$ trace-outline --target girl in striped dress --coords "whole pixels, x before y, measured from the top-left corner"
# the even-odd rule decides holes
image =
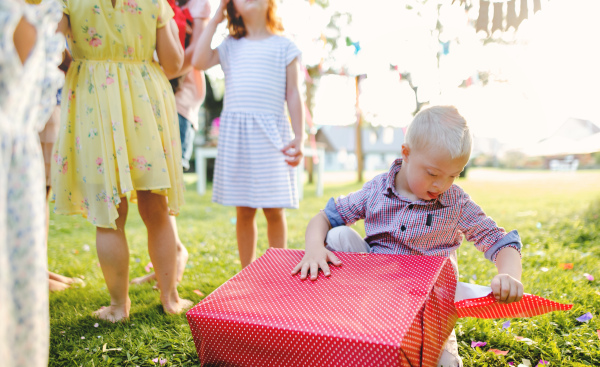
[[[284,208],[298,208],[298,200],[295,168],[300,162],[303,155],[304,124],[303,105],[299,88],[299,50],[291,41],[281,35],[283,28],[276,14],[276,0],[222,0],[219,8],[198,41],[192,61],[194,67],[204,70],[220,63],[225,75],[225,90],[224,105],[220,120],[219,138],[213,188],[213,202],[237,207],[236,229],[238,246],[242,268],[251,263],[256,257],[257,230],[255,216],[257,208],[262,208],[267,221],[269,247],[285,248],[287,239],[287,227]],[[210,45],[217,26],[227,17],[230,36],[216,49],[211,49]],[[291,123],[286,116],[285,109],[286,100]]]

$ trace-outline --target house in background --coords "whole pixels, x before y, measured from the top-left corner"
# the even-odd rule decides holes
[[[574,170],[578,168],[580,164],[586,165],[594,162],[591,153],[600,152],[600,126],[591,121],[575,118],[568,118],[555,133],[525,150],[526,154],[531,157],[543,157],[545,166],[553,170]]]
[[[402,128],[384,127],[366,127],[362,129],[362,143],[364,162],[364,169],[368,171],[375,170],[387,170],[393,161],[401,155],[401,147],[404,142],[404,133]],[[323,126],[317,131],[316,138],[317,143],[325,148],[325,164],[324,169],[327,171],[334,171],[357,170],[357,165],[355,145],[356,145],[355,130],[355,126]]]

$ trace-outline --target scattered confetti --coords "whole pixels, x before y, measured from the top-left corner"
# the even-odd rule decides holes
[[[471,343],[471,347],[473,348],[477,347],[481,347],[487,345],[487,342],[472,341]]]
[[[166,364],[167,363],[167,359],[160,359],[159,362],[161,366]]]
[[[94,326],[96,329],[99,325],[99,323],[95,323]]]
[[[158,363],[159,358],[158,360],[158,358],[155,358],[151,360],[155,363]]]
[[[90,246],[88,244],[84,244],[82,250],[83,248],[83,251],[89,252],[90,250]]]
[[[507,355],[508,353],[508,351],[503,351],[496,349],[492,349],[488,350],[490,351],[497,355]]]
[[[473,280],[477,280],[477,276],[475,274],[472,276]]]
[[[586,313],[576,319],[578,321],[582,322],[586,322],[590,321],[593,317],[593,315],[589,312]]]
[[[519,336],[515,336],[515,338],[518,342],[519,341],[526,343],[527,345],[531,345],[535,343],[535,341],[531,340],[531,339]]]
[[[588,281],[589,279],[590,283],[592,280],[593,282],[595,278],[593,278],[595,277],[587,273],[584,273],[584,277],[586,277]]]
[[[539,269],[543,272],[547,272],[549,269],[545,267],[541,267],[543,268]]]
[[[600,328],[599,330],[597,330],[598,337],[600,340]]]
[[[81,338],[82,340],[86,338],[84,337],[83,335]]]
[[[107,343],[106,343],[103,345],[102,352],[113,351],[120,351],[123,349],[121,348],[107,348]]]
[[[559,264],[559,267],[565,270],[573,269],[573,263],[563,263]]]
[[[526,359],[522,359],[522,365],[527,366],[531,366],[531,364],[530,360]]]
[[[508,362],[508,365],[513,366],[514,366],[514,362]]]
[[[541,360],[540,360],[537,365],[538,366],[546,365],[550,365],[550,362],[549,361]]]
[[[197,290],[193,290],[193,292],[199,296],[201,296],[201,297],[205,295],[200,291],[196,289]]]
[[[502,324],[502,329],[506,329],[510,327],[511,325],[511,324],[510,320],[507,321]]]
[[[145,271],[148,273],[151,271],[149,270],[153,268],[152,262],[149,262],[145,267]]]
[[[102,337],[101,336],[97,336],[98,339]]]

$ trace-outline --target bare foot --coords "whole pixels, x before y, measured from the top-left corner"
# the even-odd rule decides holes
[[[70,286],[70,285],[51,279],[49,279],[49,291],[52,292],[63,291],[71,287]]]
[[[130,284],[142,284],[148,282],[150,282],[156,280],[155,273],[153,272],[149,274],[147,274],[147,275],[135,278],[130,281]]]
[[[195,304],[191,301],[186,299],[179,298],[179,296],[173,297],[169,297],[172,299],[167,300],[161,294],[161,301],[163,305],[163,309],[166,314],[179,314],[186,311],[191,308]]]
[[[93,312],[92,315],[97,318],[115,323],[115,322],[126,321],[129,319],[129,314],[131,303],[129,297],[124,305],[111,305],[107,307],[103,306],[98,310]]]

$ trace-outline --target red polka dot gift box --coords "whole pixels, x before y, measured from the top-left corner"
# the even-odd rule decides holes
[[[316,281],[301,280],[299,275],[291,276],[290,272],[303,256],[303,250],[269,249],[265,254],[221,286],[188,312],[187,317],[202,366],[324,366],[436,366],[443,345],[455,323],[457,315],[454,303],[456,281],[451,261],[444,257],[345,253],[336,253],[343,263],[340,267],[331,267],[331,277],[324,277],[322,272]]]

